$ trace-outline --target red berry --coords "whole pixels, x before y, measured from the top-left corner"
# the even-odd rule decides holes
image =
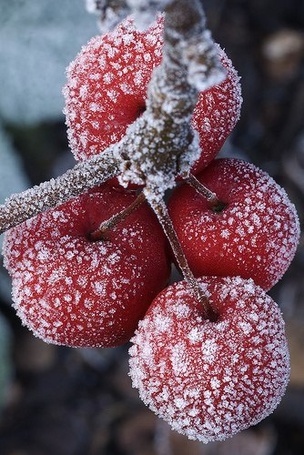
[[[121,139],[125,133],[127,128],[145,109],[146,92],[153,68],[159,65],[162,55],[163,37],[162,39],[163,24],[162,20],[157,21],[147,30],[143,32],[137,30],[132,20],[128,18],[106,35],[100,35],[93,38],[82,49],[67,69],[67,83],[63,91],[66,102],[65,110],[70,146],[73,153],[77,159],[82,160],[102,152],[105,148]]]
[[[130,374],[134,387],[138,388],[140,397],[149,408],[169,423],[173,429],[191,438],[206,442],[225,439],[257,423],[274,411],[285,391],[289,377],[289,354],[284,329],[284,324],[279,308],[269,296],[251,280],[244,280],[239,277],[206,277],[199,279],[201,285],[218,317],[217,322],[211,322],[202,318],[201,304],[193,298],[185,281],[170,286],[159,294],[153,302],[132,339],[133,345],[130,349]]]
[[[143,204],[125,220],[109,232],[106,239],[93,242],[89,240],[89,234],[97,229],[101,223],[133,202],[135,196],[129,193],[118,191],[105,185],[40,215],[11,230],[6,234],[4,252],[6,265],[12,277],[14,305],[24,324],[45,341],[73,346],[94,346],[107,347],[119,345],[130,339],[140,319],[155,296],[167,283],[170,272],[170,267],[166,252],[167,244],[161,229],[154,215],[147,204]]]
[[[242,101],[240,84],[238,75],[226,53],[218,46],[217,47],[219,56],[221,61],[227,72],[226,78],[222,83],[215,86],[206,91],[200,93],[199,98],[193,113],[192,124],[195,130],[199,133],[200,145],[202,152],[200,157],[194,165],[191,173],[196,174],[206,167],[218,153],[239,119]]]
[[[265,290],[269,289],[283,276],[294,256],[299,239],[299,223],[294,205],[290,202],[284,190],[266,173],[251,164],[235,159],[219,159],[214,161],[197,177],[200,182],[217,194],[218,198],[224,203],[224,207],[214,207],[202,196],[191,187],[185,184],[175,190],[169,202],[169,212],[191,269],[195,276],[239,276],[252,279]]]
[[[67,71],[67,83],[63,91],[66,102],[65,111],[70,146],[76,158],[82,160],[101,152],[110,145],[120,140],[124,135],[128,126],[145,110],[147,88],[153,69],[161,63],[163,40],[163,18],[161,17],[145,32],[137,31],[131,18],[127,18],[113,31],[105,35],[95,37],[85,46],[70,65]],[[193,116],[193,126],[198,132],[203,153],[194,166],[195,173],[207,165],[218,152],[238,120],[241,104],[239,79],[236,72],[226,54],[218,47],[219,56],[227,71],[227,77],[222,83],[200,94]]]

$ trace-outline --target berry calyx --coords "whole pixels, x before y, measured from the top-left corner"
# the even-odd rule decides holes
[[[217,316],[217,320],[212,322],[202,318],[201,307],[189,291],[189,285],[184,281],[173,284],[160,293],[152,303],[131,340],[133,344],[129,351],[130,355],[130,374],[133,386],[139,390],[139,394],[144,403],[175,430],[191,439],[196,439],[206,443],[212,441],[225,439],[244,429],[256,424],[274,411],[284,394],[289,378],[289,355],[281,313],[275,302],[259,287],[251,280],[245,280],[239,277],[203,277],[198,280]]]
[[[226,276],[239,276],[252,279],[265,290],[270,289],[285,273],[296,252],[300,233],[298,217],[294,206],[288,198],[286,193],[269,175],[252,164],[241,160],[224,158],[215,160],[197,176],[198,181],[215,193],[219,201],[214,205],[188,184],[184,184],[174,190],[168,205],[169,213],[191,270],[196,277],[205,275]]]
[[[66,103],[65,110],[70,147],[76,159],[82,160],[100,153],[110,145],[119,141],[125,134],[128,126],[138,118],[145,109],[147,90],[153,71],[161,63],[163,42],[163,15],[150,28],[143,32],[135,28],[132,18],[127,18],[113,31],[105,35],[94,37],[81,51],[67,69],[67,83],[63,91]],[[238,120],[242,101],[238,75],[224,51],[217,46],[219,57],[227,72],[226,79],[221,83],[201,93],[193,113],[192,126],[198,132],[201,154],[191,170],[196,173],[207,165],[219,151]]]
[[[136,195],[112,189],[108,185],[103,185],[54,209],[35,217],[6,233],[4,250],[5,264],[12,278],[14,307],[25,325],[45,341],[69,346],[112,347],[127,342],[155,296],[167,283],[170,273],[170,265],[167,252],[167,243],[155,216],[146,203],[141,204],[133,213],[116,225],[115,229],[107,230],[106,240],[92,241],[89,235],[97,230],[101,223],[134,202]]]

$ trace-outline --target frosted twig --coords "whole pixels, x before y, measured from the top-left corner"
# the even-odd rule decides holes
[[[191,119],[201,88],[207,89],[224,78],[225,73],[220,62],[213,42],[206,30],[206,21],[204,12],[198,0],[180,0],[172,1],[168,0],[165,15],[163,58],[161,65],[155,70],[148,88],[148,96],[146,104],[146,110],[140,118],[128,128],[124,152],[127,159],[121,166],[120,178],[121,184],[126,185],[130,182],[143,184],[147,189],[146,198],[154,188],[161,198],[167,189],[175,186],[175,180],[178,175],[189,171],[193,163],[200,156],[200,151],[197,138],[191,126]],[[193,50],[197,44],[197,54]],[[193,51],[188,50],[188,44]]]
[[[86,8],[88,12],[99,16],[98,21],[98,25],[101,33],[106,33],[111,30],[121,21],[126,17],[132,13],[128,5],[126,0],[85,0]]]
[[[168,4],[172,2],[172,0],[125,0],[132,14],[139,29],[143,30],[147,28],[155,19],[157,12],[164,11]]]
[[[107,180],[114,175],[119,175],[120,182],[125,186],[129,183],[142,184],[144,194],[147,199],[152,195],[154,201],[157,196],[161,201],[166,190],[175,186],[176,176],[189,172],[192,165],[200,155],[197,134],[192,130],[191,119],[199,92],[202,88],[206,89],[223,79],[225,74],[218,57],[214,45],[206,28],[205,14],[199,0],[164,0],[165,10],[165,18],[163,60],[161,64],[154,72],[149,86],[145,112],[130,126],[122,140],[99,155],[78,164],[74,168],[58,178],[42,184],[18,195],[12,195],[0,209],[0,233],[43,211],[56,206]]]
[[[41,184],[18,194],[13,195],[6,200],[4,205],[0,205],[0,234],[5,231],[40,213],[58,205],[82,193],[91,188],[104,182],[118,173],[118,161],[113,155],[113,146],[108,149],[99,155],[77,164],[61,176]]]

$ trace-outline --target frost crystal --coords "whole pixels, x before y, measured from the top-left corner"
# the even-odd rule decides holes
[[[130,9],[124,0],[85,0],[86,6],[87,11],[94,14],[99,16],[98,25],[101,32],[105,33],[111,30],[121,22],[125,18],[130,14]]]
[[[94,189],[56,208],[31,219],[7,232],[5,236],[4,255],[6,267],[12,277],[14,306],[23,323],[44,341],[72,346],[91,346],[110,347],[125,343],[132,335],[137,324],[155,295],[164,287],[168,277],[170,268],[166,253],[166,240],[156,219],[147,204],[143,204],[114,230],[110,232],[106,241],[90,241],[89,236],[103,221],[124,208],[134,201],[135,196],[129,193],[115,191],[108,185]]]
[[[202,319],[200,305],[192,296],[185,281],[174,284],[159,294],[140,323],[132,340],[133,344],[129,351],[130,355],[130,374],[133,386],[138,388],[140,396],[146,405],[160,417],[167,421],[173,429],[185,435],[190,439],[196,439],[205,443],[216,440],[223,440],[248,427],[256,424],[274,411],[284,394],[289,378],[289,354],[284,329],[284,323],[279,309],[275,302],[250,280],[244,280],[238,277],[217,278],[213,277],[205,277],[200,279],[209,292],[210,303],[218,314],[218,321],[212,322]],[[163,319],[170,330],[163,331]]]
[[[146,30],[155,19],[157,12],[164,11],[170,0],[126,0],[126,4],[127,3],[131,11],[134,16],[137,27],[141,30]]]

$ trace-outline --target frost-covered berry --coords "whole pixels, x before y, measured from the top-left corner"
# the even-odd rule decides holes
[[[144,32],[137,30],[132,19],[128,17],[112,31],[107,34],[94,37],[85,45],[67,69],[67,83],[63,90],[65,98],[65,110],[69,144],[76,159],[82,160],[102,152],[105,148],[121,139],[125,133],[127,128],[145,109],[146,92],[153,68],[159,65],[162,57],[163,37],[162,39],[163,23],[161,18]]]
[[[286,192],[269,175],[252,164],[238,159],[216,159],[197,176],[198,180],[216,194],[223,206],[214,206],[190,186],[185,184],[175,189],[169,203],[169,212],[191,269],[196,276],[212,275],[219,276],[240,276],[252,279],[265,290],[270,289],[285,273],[296,252],[300,233],[298,217],[294,206],[288,198]]]
[[[156,297],[138,328],[132,340],[133,344],[130,350],[130,374],[133,386],[139,390],[139,394],[144,403],[159,416],[168,422],[173,429],[192,439],[196,439],[206,443],[215,440],[223,440],[259,422],[275,410],[284,393],[289,379],[289,355],[281,313],[275,302],[259,287],[251,280],[245,280],[239,277],[206,277],[199,279],[202,289],[206,294],[213,309],[217,314],[217,320],[213,322],[203,319],[201,304],[193,298],[187,283],[183,281],[170,286]]]
[[[128,341],[152,300],[167,283],[170,272],[166,240],[156,218],[146,203],[137,208],[128,218],[106,233],[106,237],[97,241],[90,240],[90,234],[98,228],[101,222],[106,220],[126,207],[134,201],[135,195],[119,191],[105,185],[31,219],[6,233],[4,249],[5,264],[12,278],[13,296],[13,305],[24,324],[45,341],[72,346],[87,346],[110,347],[119,345]]]
[[[145,109],[148,84],[151,78],[153,69],[161,63],[163,42],[163,17],[162,16],[145,31],[138,31],[130,17],[125,20],[112,31],[105,35],[93,37],[82,49],[67,69],[67,82],[64,88],[66,120],[70,147],[76,159],[83,160],[101,152],[110,145],[120,140],[124,135],[128,126],[140,116]],[[239,78],[225,52],[217,46],[219,56],[227,72],[226,79],[221,83],[201,93],[193,114],[192,125],[198,132],[202,153],[192,170],[197,172],[208,164],[218,152],[235,125],[239,117],[241,101]]]

